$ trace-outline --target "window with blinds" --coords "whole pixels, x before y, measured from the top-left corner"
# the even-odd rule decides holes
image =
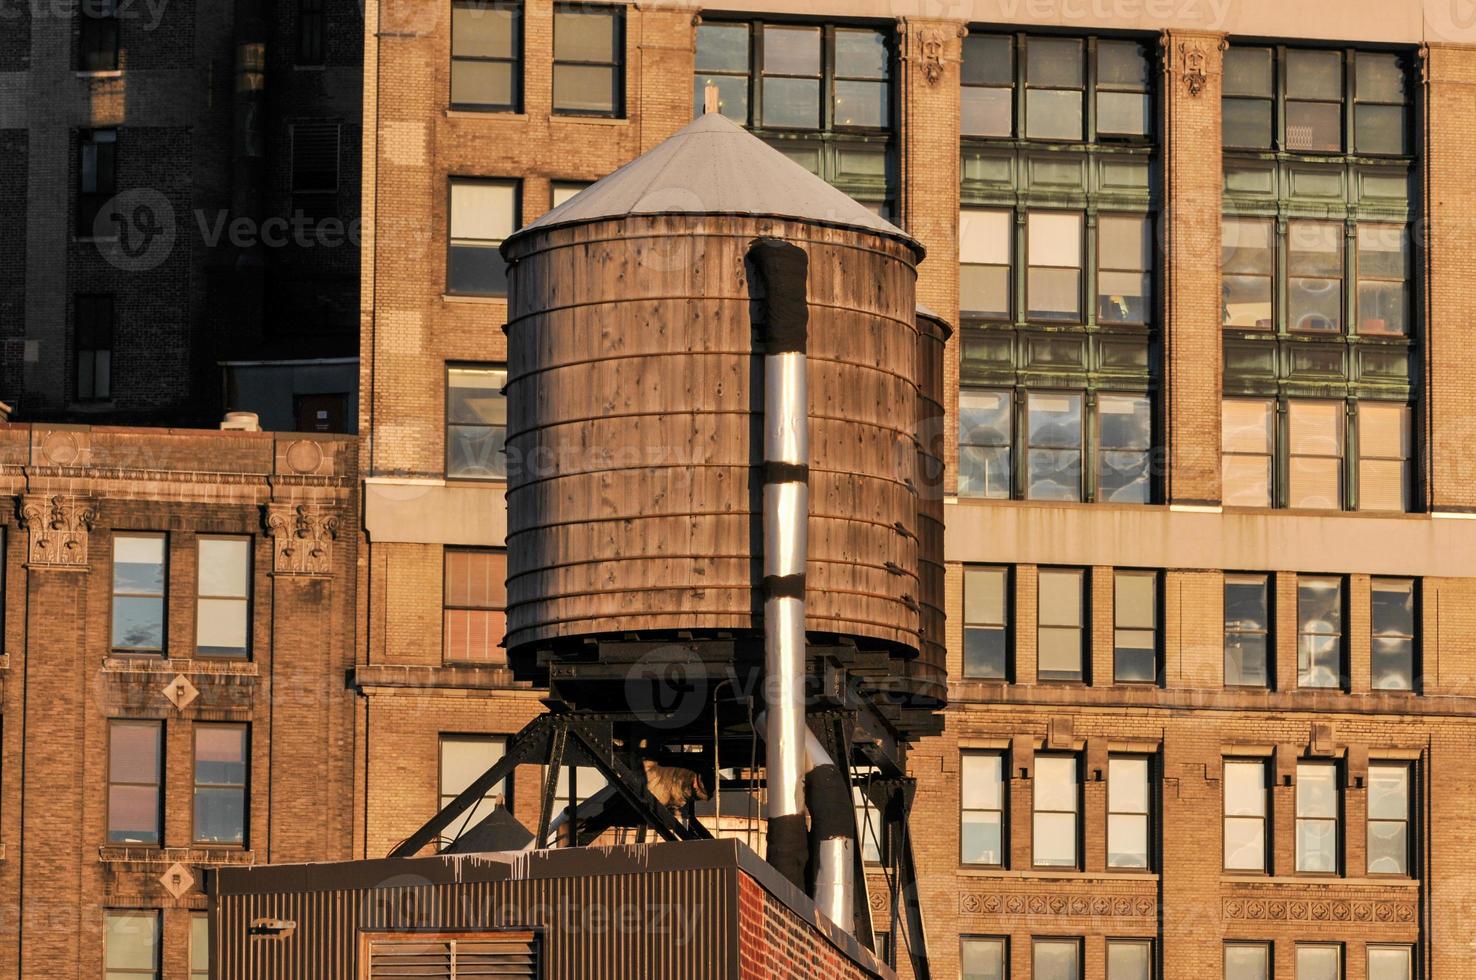
[[[500,645],[505,628],[506,584],[506,551],[499,549],[457,549],[447,548],[444,557],[444,598],[443,619],[444,655],[446,662],[502,663],[504,659]]]
[[[465,980],[488,977],[533,979],[540,976],[540,942],[536,933],[510,933],[477,933],[454,937],[441,934],[377,936],[369,937],[367,972],[362,974],[364,980],[392,980],[413,976],[422,980]]]

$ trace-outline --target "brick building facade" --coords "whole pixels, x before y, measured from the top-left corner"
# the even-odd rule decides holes
[[[447,742],[507,735],[538,710],[537,692],[514,689],[490,646],[468,642],[468,618],[495,624],[497,590],[468,591],[461,562],[497,569],[506,531],[497,456],[505,305],[495,263],[469,275],[502,237],[680,128],[715,85],[724,111],[925,243],[918,297],[957,326],[947,365],[950,704],[945,735],[920,742],[909,756],[919,787],[914,822],[934,975],[1037,977],[1243,976],[1476,977],[1463,926],[1475,895],[1462,813],[1472,722],[1473,513],[1466,327],[1463,149],[1475,126],[1467,104],[1476,37],[1436,6],[1356,4],[1316,23],[1284,5],[892,5],[879,17],[839,4],[565,6],[532,0],[490,12],[471,4],[386,6],[367,15],[366,77],[390,80],[365,86],[365,235],[361,373],[365,526],[364,639],[356,675],[364,744],[360,853],[375,858],[414,829],[447,791]],[[884,880],[872,877],[876,922],[887,921]]]

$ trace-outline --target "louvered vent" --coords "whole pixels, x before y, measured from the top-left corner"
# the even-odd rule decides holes
[[[337,193],[339,186],[340,126],[337,122],[322,121],[297,122],[291,126],[291,186],[294,209],[302,211],[307,218],[315,220],[331,216],[336,212]]]
[[[527,933],[481,934],[464,938],[424,938],[411,935],[372,939],[369,944],[370,958],[369,980],[396,980],[400,978],[416,978],[420,980],[469,980],[473,978],[523,978],[537,980],[540,976],[538,936]]]

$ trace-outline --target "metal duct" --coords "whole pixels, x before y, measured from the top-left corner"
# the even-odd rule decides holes
[[[855,816],[849,786],[839,767],[824,749],[815,735],[806,727],[806,789],[810,818],[811,856],[813,868],[813,897],[819,910],[848,933],[855,932],[854,879]]]
[[[807,285],[808,259],[803,249],[776,239],[756,239],[747,252],[752,276],[761,287],[762,335],[764,341],[763,506],[763,591],[764,595],[767,807],[768,862],[802,891],[805,886],[808,844],[804,811],[805,679],[805,568],[807,552],[808,494]]]

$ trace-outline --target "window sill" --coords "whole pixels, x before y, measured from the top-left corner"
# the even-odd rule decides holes
[[[109,70],[74,70],[74,77],[88,79],[106,79],[119,78],[123,77],[124,73],[123,69],[113,69]]]
[[[631,120],[627,117],[612,117],[596,115],[566,114],[551,112],[548,117],[550,122],[567,122],[579,124],[593,124],[607,126],[629,126]]]
[[[146,845],[107,844],[99,846],[99,859],[105,865],[137,865],[143,868],[167,868],[176,863],[188,865],[209,865],[250,866],[256,864],[254,850],[240,847],[216,846],[162,847]]]
[[[1089,881],[1116,882],[1124,881],[1150,883],[1159,882],[1160,875],[1152,872],[1080,871],[1053,871],[1041,869],[1016,870],[966,865],[960,865],[957,873],[962,876],[982,878],[1048,882],[1061,881]]]
[[[103,667],[104,673],[136,673],[201,675],[255,677],[260,675],[259,665],[255,660],[223,658],[173,658],[157,655],[132,654],[115,651],[104,657]]]
[[[443,293],[441,297],[442,301],[448,303],[475,304],[507,304],[508,298],[504,295],[480,295]]]
[[[294,64],[292,67],[293,71],[312,72],[322,72],[326,70],[327,65],[304,65]]]
[[[1247,872],[1242,875],[1222,870],[1221,885],[1274,885],[1278,886],[1299,885],[1326,888],[1330,886],[1371,887],[1397,887],[1418,888],[1419,879],[1407,877],[1381,877],[1375,876],[1343,877],[1327,874],[1269,875]]]
[[[509,110],[493,109],[480,110],[448,107],[443,112],[444,117],[450,119],[465,119],[494,120],[527,123],[531,117],[525,112],[514,112]]]

